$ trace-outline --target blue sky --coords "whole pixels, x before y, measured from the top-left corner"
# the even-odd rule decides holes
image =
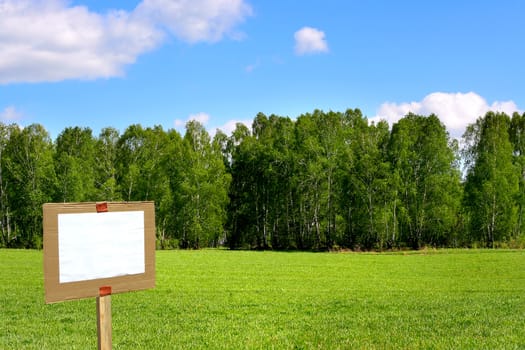
[[[293,117],[316,109],[341,111],[359,107],[371,120],[385,119],[392,123],[410,111],[420,114],[437,113],[455,137],[460,136],[465,126],[490,109],[509,113],[525,111],[525,28],[523,21],[525,3],[519,0],[361,1],[326,0],[298,1],[244,0],[132,0],[118,1],[96,0],[0,0],[0,120],[6,123],[16,122],[22,126],[37,123],[44,125],[54,139],[67,126],[89,126],[97,136],[102,127],[111,126],[123,132],[130,124],[139,123],[145,126],[161,125],[166,129],[175,128],[183,133],[187,120],[198,119],[212,134],[217,127],[229,133],[237,121],[250,124],[257,112]]]

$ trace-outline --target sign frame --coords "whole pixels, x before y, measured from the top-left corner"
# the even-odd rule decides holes
[[[44,275],[45,302],[49,304],[62,301],[94,297],[99,297],[100,287],[109,286],[112,294],[138,290],[150,289],[155,287],[155,213],[154,202],[148,201],[144,202],[107,202],[102,203],[98,202],[72,203],[47,203],[43,205],[43,231],[44,257],[43,261]],[[144,273],[133,274],[71,282],[60,283],[59,220],[59,214],[71,214],[94,213],[98,215],[103,215],[107,212],[128,212],[130,211],[139,211],[144,213]]]

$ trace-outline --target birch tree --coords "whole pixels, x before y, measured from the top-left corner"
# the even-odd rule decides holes
[[[519,192],[519,173],[513,163],[513,148],[510,140],[509,131],[511,121],[508,115],[501,113],[488,112],[484,117],[480,117],[475,123],[468,126],[464,136],[465,147],[464,152],[468,168],[465,186],[465,206],[469,214],[471,239],[484,243],[487,247],[493,247],[495,242],[508,239],[512,236],[517,217],[517,208],[515,200]]]

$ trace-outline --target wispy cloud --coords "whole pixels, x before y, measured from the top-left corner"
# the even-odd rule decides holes
[[[176,130],[178,130],[181,134],[185,134],[185,127],[189,121],[197,121],[205,127],[209,134],[211,139],[215,136],[218,130],[222,131],[224,133],[229,136],[230,136],[237,127],[237,124],[242,124],[246,125],[251,130],[252,120],[247,119],[243,120],[237,119],[232,119],[219,126],[211,126],[208,124],[213,124],[212,118],[209,114],[202,112],[188,116],[185,120],[181,119],[174,120],[174,125]]]
[[[0,111],[0,121],[4,123],[16,123],[22,120],[23,119],[23,115],[13,106],[9,106],[4,109],[4,110]]]
[[[251,131],[252,122],[254,121],[246,119],[244,120],[230,120],[228,121],[220,127],[217,129],[219,129],[227,135],[231,135],[235,129],[236,129],[238,124],[242,124],[246,125]]]
[[[257,59],[255,63],[250,64],[245,67],[245,71],[248,73],[250,73],[252,72],[259,67],[261,63],[260,64],[260,59]]]
[[[143,0],[134,12],[139,16],[168,29],[168,31],[178,38],[191,43],[202,41],[209,42],[215,42],[221,40],[226,34],[234,39],[242,39],[245,35],[235,30],[236,26],[245,20],[246,17],[252,15],[252,8],[242,0],[194,0],[190,1],[180,0]]]
[[[324,53],[329,51],[328,44],[325,37],[325,33],[318,29],[310,27],[303,27],[303,28],[295,32],[294,36],[295,40],[295,53],[298,55]]]
[[[393,102],[386,102],[381,105],[375,117],[369,119],[376,122],[382,119],[388,121],[390,125],[396,122],[410,112],[423,115],[436,114],[447,128],[452,137],[456,138],[460,138],[464,132],[467,125],[476,121],[477,118],[484,115],[488,111],[497,111],[504,112],[510,115],[514,112],[519,111],[518,106],[512,101],[496,101],[490,104],[482,97],[474,92],[462,93],[453,93],[435,92],[428,95],[420,101],[406,102],[397,103]]]
[[[1,0],[0,6],[0,83],[58,81],[69,79],[92,79],[113,77],[122,75],[126,66],[134,63],[139,55],[152,50],[161,45],[165,37],[171,35],[180,40],[192,43],[201,41],[216,42],[228,35],[235,39],[242,37],[234,28],[252,14],[251,9],[243,0],[144,0],[131,12],[114,10],[104,14],[93,12],[83,6],[70,6],[67,1],[59,0],[36,1],[28,0]]]
[[[180,128],[185,126],[189,121],[196,121],[205,126],[207,125],[210,119],[210,115],[206,113],[202,112],[198,113],[189,115],[187,119],[186,120],[178,119],[174,120],[174,125],[176,128]]]

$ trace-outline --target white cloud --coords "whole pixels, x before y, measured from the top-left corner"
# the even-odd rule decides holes
[[[180,119],[176,119],[174,122],[174,126],[177,128],[180,128],[185,126],[186,122],[186,121]]]
[[[303,27],[303,28],[294,33],[295,43],[295,53],[298,55],[321,53],[327,52],[329,51],[327,42],[325,38],[325,33],[315,28],[309,27]]]
[[[210,118],[209,114],[202,112],[199,113],[190,115],[188,119],[188,121],[196,121],[202,124],[202,125],[206,125],[208,122]]]
[[[245,70],[247,73],[251,73],[252,72],[259,67],[261,63],[260,64],[260,59],[257,59],[257,61],[255,63],[247,65],[245,68]]]
[[[56,81],[67,79],[91,79],[112,77],[122,75],[126,66],[135,62],[138,56],[159,46],[168,32],[179,39],[190,42],[205,41],[216,42],[228,34],[238,38],[233,29],[251,13],[250,7],[240,0],[143,0],[133,12],[121,11],[113,11],[103,14],[92,12],[83,6],[69,6],[66,0],[48,0],[44,1],[22,0],[0,0],[0,83]]]
[[[447,128],[452,137],[459,138],[463,133],[467,125],[476,121],[477,118],[484,115],[487,111],[495,111],[504,112],[510,115],[515,111],[519,111],[517,105],[512,101],[496,101],[490,104],[483,98],[474,92],[462,93],[450,93],[437,92],[427,95],[422,101],[397,103],[387,102],[381,105],[375,117],[369,119],[371,121],[376,122],[382,119],[388,121],[390,125],[396,122],[410,112],[422,115],[436,114]]]
[[[173,122],[176,128],[184,127],[189,121],[196,121],[203,125],[204,126],[206,126],[210,118],[209,114],[202,112],[198,113],[189,115],[187,119],[185,120],[177,119]]]
[[[247,126],[250,131],[252,129],[251,128],[253,120],[229,120],[222,126],[217,129],[219,129],[227,135],[230,136],[236,128],[239,123]]]
[[[19,111],[18,112],[14,106],[8,106],[2,111],[0,111],[0,121],[6,123],[14,123],[18,122],[22,119],[23,115]]]
[[[46,1],[4,0],[0,5],[0,62],[0,83],[52,81],[75,78],[89,79],[122,75],[123,66],[133,63],[138,55],[155,47],[161,41],[162,33],[124,11],[114,11],[104,15],[89,12],[87,8],[79,6],[67,7],[65,1],[53,0]]]
[[[244,21],[246,17],[252,15],[252,8],[242,0],[144,0],[136,9],[137,14],[150,20],[168,29],[172,34],[181,39],[190,42],[206,41],[207,42],[215,42],[221,40],[226,34],[235,39],[243,38],[243,34],[235,31],[235,26]]]
[[[209,114],[201,112],[202,113],[191,114],[186,120],[178,119],[174,121],[174,125],[177,130],[182,134],[186,133],[184,129],[188,122],[193,120],[197,121],[203,125],[209,133],[211,140],[215,136],[218,129],[227,135],[231,136],[232,132],[236,129],[238,123],[245,124],[251,131],[252,120],[237,120],[233,119],[226,122],[221,126],[215,127],[208,127],[209,122],[210,124],[211,117]]]

